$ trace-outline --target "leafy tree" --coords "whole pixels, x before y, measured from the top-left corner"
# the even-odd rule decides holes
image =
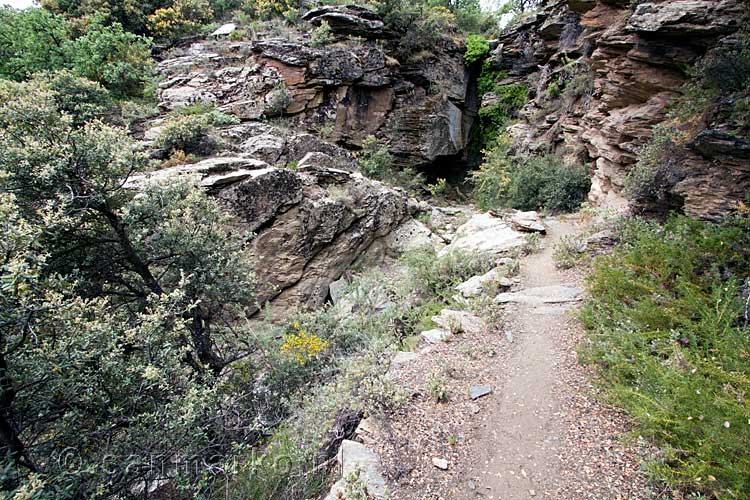
[[[226,230],[230,222],[215,202],[189,181],[149,186],[136,193],[123,187],[123,181],[144,162],[124,131],[96,120],[84,123],[61,110],[70,99],[56,94],[55,86],[38,79],[25,83],[0,83],[0,247],[0,443],[3,489],[28,498],[128,497],[153,481],[170,477],[175,484],[201,490],[204,470],[257,435],[253,422],[258,409],[228,389],[226,368],[254,351],[255,345],[236,332],[237,321],[252,298],[252,274],[244,254],[246,240]],[[175,469],[185,459],[195,460],[198,467]]]
[[[64,68],[69,62],[69,43],[71,35],[71,29],[65,19],[40,9],[30,9],[19,11],[6,7],[0,7],[0,77],[21,80],[28,78],[35,72]]]
[[[72,127],[78,127],[93,119],[108,120],[116,114],[116,106],[110,93],[97,83],[74,75],[67,70],[52,73],[44,72],[36,74],[32,80],[35,86],[49,90],[57,110],[70,116]]]
[[[150,33],[157,37],[165,39],[175,39],[198,30],[200,26],[208,22],[212,19],[214,14],[211,6],[208,0],[175,0],[171,6],[157,9],[154,13],[148,16],[148,25]]]
[[[126,31],[119,22],[108,26],[98,17],[88,27],[85,34],[75,39],[69,44],[70,60],[70,68],[78,74],[103,85],[116,94],[127,96],[136,96],[143,94],[144,86],[151,78],[151,43],[148,39]]]
[[[44,9],[50,12],[61,15],[84,28],[90,17],[100,16],[106,24],[120,23],[127,31],[141,35],[148,34],[147,26],[148,16],[158,9],[168,7],[172,4],[172,0],[145,0],[136,2],[119,0],[41,0],[41,4]]]
[[[75,74],[100,83],[115,93],[124,96],[136,96],[142,94],[145,84],[150,80],[152,62],[150,57],[151,43],[148,39],[126,31],[118,22],[107,26],[102,14],[91,19],[84,34],[76,38],[72,27],[62,16],[51,14],[41,9],[30,9],[19,11],[7,8],[0,8],[0,77],[21,81],[30,78],[35,72],[68,69]]]

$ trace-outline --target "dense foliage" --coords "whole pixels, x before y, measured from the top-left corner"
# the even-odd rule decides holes
[[[102,84],[114,93],[123,96],[140,96],[151,77],[151,44],[149,39],[128,32],[118,23],[106,25],[102,16],[95,16],[88,21],[84,32],[78,34],[71,24],[64,18],[41,9],[31,9],[17,11],[7,8],[0,8],[0,77],[19,81],[27,79],[37,72],[64,69]]]
[[[474,187],[473,196],[476,203],[483,209],[496,209],[504,207],[511,207],[523,210],[545,209],[554,212],[568,212],[576,210],[586,198],[591,184],[587,170],[582,167],[565,165],[560,158],[553,156],[518,158],[510,154],[511,139],[504,134],[486,155],[485,160],[478,170],[472,172],[471,177]]]
[[[124,495],[139,484],[175,474],[173,463],[185,460],[209,463],[249,439],[256,412],[226,391],[225,380],[220,378],[230,364],[256,348],[238,336],[233,324],[253,299],[252,273],[244,256],[245,241],[225,229],[229,221],[216,203],[189,181],[149,186],[138,194],[123,188],[123,179],[145,162],[122,129],[63,112],[59,102],[70,105],[71,96],[59,96],[52,86],[38,79],[29,83],[3,83],[0,87],[0,170],[3,219],[2,318],[0,322],[1,412],[4,489],[29,492],[35,499]],[[200,485],[202,470],[193,470],[180,479],[189,490]],[[232,430],[220,426],[229,406],[241,418]]]
[[[467,37],[466,44],[466,50],[464,56],[465,64],[470,65],[479,62],[486,56],[490,49],[488,41],[480,35],[472,34]]]
[[[663,226],[638,220],[626,223],[622,235],[624,244],[611,255],[597,259],[590,282],[591,299],[583,311],[583,320],[589,330],[584,359],[599,366],[604,383],[614,401],[628,410],[638,423],[638,433],[650,437],[664,452],[650,467],[653,473],[674,488],[702,494],[701,498],[749,498],[750,456],[750,410],[747,399],[750,389],[750,331],[748,309],[750,294],[750,220],[743,215],[723,224],[715,225],[674,216]]]

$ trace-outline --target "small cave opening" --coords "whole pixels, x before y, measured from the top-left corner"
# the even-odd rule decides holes
[[[424,175],[426,182],[433,185],[439,179],[444,179],[450,184],[463,183],[466,177],[468,171],[474,167],[467,160],[465,154],[456,154],[458,155],[439,156],[431,163],[419,166],[417,170]]]

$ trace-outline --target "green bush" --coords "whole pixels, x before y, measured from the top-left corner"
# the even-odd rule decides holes
[[[289,105],[292,103],[292,98],[289,91],[283,82],[279,82],[265,97],[263,113],[265,117],[272,117],[281,116]]]
[[[200,102],[177,108],[172,112],[172,116],[196,116],[200,115],[205,117],[207,122],[211,125],[217,126],[234,125],[241,123],[240,119],[234,115],[230,115],[218,110],[214,103],[206,102]]]
[[[393,167],[393,159],[386,145],[379,143],[375,137],[371,135],[366,137],[362,144],[362,149],[358,157],[360,166],[367,175],[372,177],[381,178],[385,177]]]
[[[52,71],[64,68],[68,64],[69,53],[67,44],[71,38],[71,27],[62,16],[56,16],[42,9],[29,9],[22,11],[16,11],[10,8],[0,6],[0,73],[0,77],[21,81],[40,71]]]
[[[155,142],[155,146],[171,151],[179,150],[188,153],[196,153],[200,152],[200,145],[210,128],[210,120],[204,115],[182,115],[168,119]]]
[[[454,287],[474,276],[487,272],[493,265],[492,259],[468,253],[454,252],[438,257],[435,249],[429,246],[408,251],[403,255],[402,260],[409,270],[411,288],[425,298],[449,302],[455,294]]]
[[[545,209],[554,212],[567,212],[576,210],[586,198],[591,185],[587,170],[582,167],[565,166],[559,158],[554,156],[534,157],[519,159],[510,156],[509,151],[511,141],[508,136],[501,136],[495,146],[489,151],[479,169],[471,173],[471,179],[474,187],[473,197],[478,206],[485,210],[511,207],[523,210]]]
[[[378,142],[374,136],[370,135],[363,141],[361,150],[358,154],[358,158],[359,166],[367,176],[413,191],[424,183],[424,179],[421,174],[410,168],[399,169],[395,166],[393,157],[388,150],[387,146]]]
[[[35,75],[32,80],[32,84],[48,88],[51,92],[57,108],[70,116],[74,127],[79,127],[94,119],[106,120],[114,117],[117,113],[115,102],[108,91],[95,82],[76,76],[65,70],[53,73],[42,72]]]
[[[750,454],[750,409],[747,398],[750,392],[750,330],[747,317],[750,298],[750,219],[744,214],[719,226],[675,216],[663,226],[638,220],[631,221],[624,229],[623,245],[610,256],[597,258],[589,286],[592,296],[582,313],[588,340],[582,351],[582,359],[599,367],[602,381],[613,401],[630,412],[638,425],[637,433],[651,439],[664,452],[648,466],[653,474],[673,488],[710,498],[729,499],[750,498]]]
[[[71,69],[80,75],[100,83],[118,96],[142,96],[146,85],[153,77],[150,40],[126,31],[117,23],[106,27],[98,18],[87,27],[85,34],[75,39],[70,46]]]
[[[218,110],[213,103],[205,103],[201,102],[178,108],[171,112],[166,120],[160,133],[155,142],[155,146],[171,151],[180,151],[184,153],[204,154],[203,148],[208,146],[205,140],[213,126],[235,125],[240,123],[239,117],[226,114]]]
[[[487,40],[480,35],[472,34],[468,36],[466,43],[466,50],[464,56],[465,64],[471,65],[483,59],[488,53],[490,48]]]
[[[311,34],[311,38],[310,45],[314,47],[322,47],[328,45],[333,39],[330,26],[327,21],[323,20],[319,26],[312,30]]]
[[[238,341],[234,325],[254,300],[254,284],[246,250],[247,239],[227,229],[230,219],[217,202],[188,180],[146,186],[137,191],[123,188],[124,180],[146,162],[125,130],[94,121],[78,127],[57,106],[70,104],[66,96],[59,100],[43,80],[20,83],[0,80],[0,221],[4,250],[0,259],[0,356],[4,360],[0,390],[13,394],[0,417],[5,430],[0,439],[4,452],[0,458],[4,496],[14,498],[62,499],[115,497],[164,476],[159,471],[174,471],[174,456],[191,457],[198,463],[213,463],[218,455],[230,460],[236,449],[255,439],[244,430],[255,426],[258,407],[241,405],[251,391],[231,393],[224,392],[229,363],[257,352],[255,339]],[[186,497],[201,496],[207,470],[185,469],[178,479]],[[75,461],[58,460],[69,453],[75,453]],[[224,420],[231,407],[232,425]]]
[[[508,135],[502,135],[498,137],[497,143],[490,150],[485,152],[485,157],[479,168],[470,173],[470,179],[473,186],[472,197],[480,209],[487,210],[500,208],[506,204],[510,182],[510,174],[514,167],[508,152],[512,141]]]
[[[490,148],[494,145],[498,138],[516,115],[517,111],[526,104],[528,97],[528,89],[525,85],[517,84],[511,84],[509,85],[495,85],[492,90],[496,95],[498,99],[497,103],[491,106],[480,108],[479,113],[479,125],[480,135],[479,140],[482,148]]]
[[[639,153],[637,162],[628,173],[625,180],[625,193],[639,205],[654,205],[660,203],[665,204],[670,188],[674,185],[677,172],[684,154],[678,140],[679,132],[672,126],[665,124],[660,124],[653,128],[652,136]]]
[[[107,25],[102,15],[92,17],[88,23],[84,34],[74,38],[74,30],[65,18],[35,8],[18,11],[1,7],[0,15],[0,76],[18,81],[28,79],[36,72],[66,69],[77,75],[98,82],[118,96],[132,97],[142,95],[147,84],[152,78],[151,43],[149,39],[125,31],[119,23]]]
[[[155,37],[166,40],[174,40],[186,35],[197,32],[201,26],[213,19],[214,13],[209,0],[175,0],[170,6],[156,9],[153,13],[148,16],[148,24],[149,32]]]
[[[559,157],[551,156],[543,157],[533,157],[521,162],[511,174],[511,181],[509,189],[509,202],[512,207],[522,210],[530,210],[543,209],[555,212],[568,212],[576,210],[586,198],[590,189],[591,183],[587,170],[582,167],[565,166]]]
[[[499,138],[520,109],[527,103],[529,90],[526,84],[511,84],[503,85],[499,83],[507,77],[507,73],[501,71],[493,70],[488,59],[483,65],[478,80],[478,95],[481,97],[488,93],[494,93],[498,101],[493,105],[480,108],[478,124],[472,130],[472,142],[478,150],[491,150]]]

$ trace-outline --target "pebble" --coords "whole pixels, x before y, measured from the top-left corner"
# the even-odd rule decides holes
[[[469,390],[469,394],[472,400],[475,400],[487,395],[489,395],[492,391],[492,387],[489,385],[480,385],[478,386],[471,386]]]
[[[433,465],[439,469],[443,470],[447,470],[449,466],[449,464],[447,460],[443,458],[439,458],[435,457],[436,458],[432,458],[432,461]]]

